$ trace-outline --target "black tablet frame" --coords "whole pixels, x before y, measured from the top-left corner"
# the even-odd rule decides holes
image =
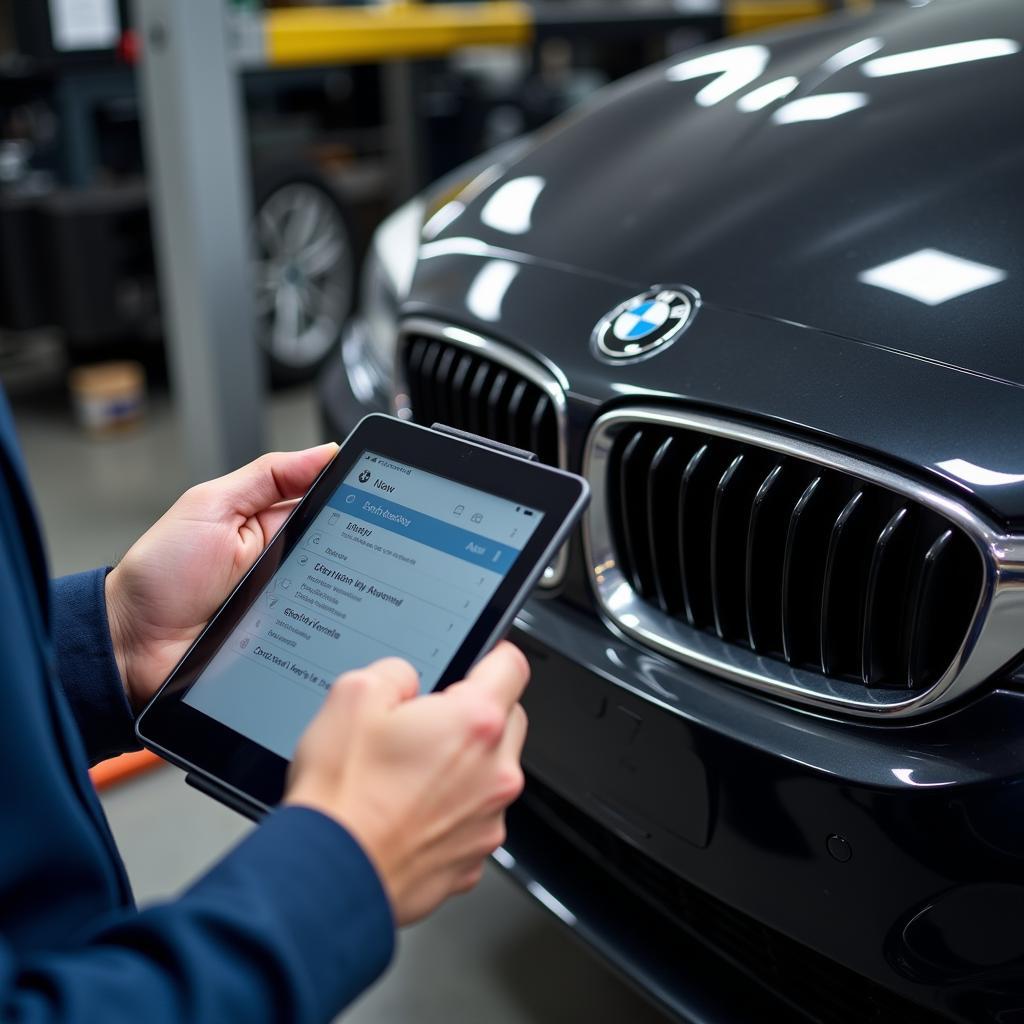
[[[363,453],[368,451],[544,512],[542,519],[440,678],[438,690],[463,677],[471,666],[505,632],[542,573],[579,518],[590,496],[586,482],[578,476],[480,444],[377,413],[363,418],[263,552],[216,613],[137,720],[136,733],[143,745],[189,772],[211,781],[213,791],[222,790],[266,810],[281,801],[289,762],[182,700]]]

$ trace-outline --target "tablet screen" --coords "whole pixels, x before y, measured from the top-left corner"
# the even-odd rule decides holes
[[[341,673],[392,654],[408,659],[420,673],[421,693],[433,688],[544,516],[542,512],[365,450],[184,698],[185,703],[288,760],[300,736],[319,707],[333,680]]]

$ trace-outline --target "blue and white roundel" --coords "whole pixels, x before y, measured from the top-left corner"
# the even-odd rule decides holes
[[[688,292],[678,288],[667,288],[659,286],[633,297],[612,310],[595,328],[593,342],[599,354],[617,360],[628,359],[643,355],[670,342],[689,322],[695,307],[695,301]]]
[[[623,341],[640,341],[659,329],[668,319],[671,307],[665,302],[656,299],[649,300],[634,308],[621,313],[614,321],[612,329],[616,337]]]

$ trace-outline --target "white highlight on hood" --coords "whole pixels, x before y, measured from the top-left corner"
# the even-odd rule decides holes
[[[789,95],[799,85],[799,79],[795,76],[785,76],[761,86],[742,96],[737,102],[737,108],[744,112],[751,112],[760,110],[777,100]]]
[[[857,279],[863,283],[895,292],[930,306],[934,306],[1002,281],[1008,276],[1004,270],[966,259],[933,248],[926,248],[859,273]]]
[[[501,317],[503,303],[508,290],[520,271],[520,267],[515,263],[504,260],[491,260],[484,264],[473,280],[467,292],[466,301],[467,308],[478,318],[490,322],[498,322]]]
[[[452,200],[441,207],[433,214],[423,227],[421,236],[426,240],[432,240],[454,222],[465,210],[464,204],[457,200]]]
[[[982,467],[965,460],[957,458],[936,463],[936,467],[968,483],[980,486],[999,486],[1024,483],[1024,474],[1015,474],[996,471]]]
[[[703,106],[711,106],[729,97],[755,81],[763,72],[770,58],[770,52],[767,47],[759,45],[748,45],[703,55],[672,66],[665,72],[667,80],[679,82],[714,75],[714,79],[700,90],[695,97],[696,102]]]
[[[973,61],[1017,54],[1021,48],[1020,42],[1006,38],[992,38],[967,41],[879,57],[865,63],[861,69],[867,77],[882,77],[949,66]]]
[[[524,176],[509,181],[501,185],[486,202],[480,213],[480,220],[488,226],[504,233],[520,235],[527,233],[531,229],[533,209],[546,184],[545,179],[539,176]]]
[[[790,124],[800,122],[827,120],[864,107],[868,102],[867,94],[857,92],[838,92],[806,96],[789,102],[778,108],[772,116],[773,123],[782,124]]]
[[[381,266],[389,278],[395,294],[400,299],[406,296],[411,286],[417,262],[419,237],[424,213],[424,205],[422,199],[416,198],[398,208],[381,223],[374,235],[373,242]]]
[[[919,788],[926,788],[945,787],[955,784],[951,781],[924,782],[915,780],[913,777],[914,768],[894,768],[891,773],[900,781]]]
[[[857,42],[845,48],[826,60],[822,65],[822,69],[831,74],[835,73],[879,51],[884,45],[883,39],[872,37]]]

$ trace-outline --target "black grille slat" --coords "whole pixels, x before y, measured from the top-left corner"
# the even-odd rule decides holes
[[[650,465],[657,443],[657,437],[643,431],[637,431],[625,441],[620,455],[617,488],[623,554],[623,571],[630,577],[633,589],[646,600],[655,600],[657,592],[654,569],[655,563],[645,537],[648,522],[647,507],[647,481]]]
[[[880,686],[887,678],[901,687],[905,683],[900,669],[899,637],[884,628],[886,617],[893,615],[904,599],[904,593],[894,594],[893,589],[899,586],[903,564],[909,560],[908,554],[914,523],[914,509],[904,506],[896,511],[880,533],[873,552],[868,577],[862,647],[862,680],[866,686]]]
[[[508,439],[508,443],[518,448],[524,448],[528,446],[528,441],[524,440],[524,434],[522,422],[526,396],[530,386],[526,380],[519,380],[513,385],[506,409],[506,431],[505,435]]]
[[[744,583],[747,624],[747,640],[752,650],[782,653],[781,619],[777,613],[778,606],[776,595],[782,593],[782,580],[784,548],[777,543],[778,529],[773,527],[780,516],[779,510],[785,483],[785,466],[780,461],[768,473],[759,487],[752,503],[747,533],[745,579]]]
[[[558,416],[554,403],[549,402],[545,416],[545,424],[542,441],[540,442],[537,454],[542,461],[550,465],[559,465],[559,454],[558,441],[559,437]]]
[[[803,550],[809,546],[809,542],[804,540],[802,533],[809,532],[808,521],[812,516],[821,517],[820,509],[823,479],[817,475],[806,487],[794,507],[788,523],[786,534],[781,602],[783,654],[786,660],[792,664],[808,649],[807,639],[813,629],[813,624],[800,616],[808,606],[807,593],[797,593],[805,587],[802,579],[797,578],[797,567]]]
[[[955,592],[974,560],[974,554],[966,538],[954,531],[945,542],[945,533],[933,544],[928,573],[923,579],[915,608],[914,642],[909,661],[910,682],[913,687],[941,673],[956,653],[970,626],[974,611],[967,604],[950,601],[948,595]]]
[[[726,496],[733,480],[740,471],[743,463],[743,455],[737,455],[731,461],[716,485],[712,510],[710,540],[710,584],[712,611],[715,630],[721,639],[727,636],[724,607],[727,594],[724,572],[721,568],[721,563],[725,557],[724,552],[730,542],[721,524],[724,517],[723,508],[726,502]]]
[[[530,416],[529,441],[524,447],[538,455],[543,460],[546,454],[544,450],[545,432],[551,400],[548,395],[543,392],[538,392],[535,398],[533,410]]]
[[[509,371],[502,368],[496,373],[487,396],[486,421],[486,427],[485,436],[497,440],[505,438],[505,426],[507,425],[506,408],[508,386],[513,379]]]
[[[690,625],[699,628],[707,626],[713,618],[710,594],[710,578],[706,539],[710,531],[710,506],[700,506],[699,496],[705,481],[713,480],[710,447],[706,444],[697,448],[686,464],[680,482],[678,503],[679,513],[679,532],[678,543],[680,574],[683,589],[685,614]]]
[[[470,417],[468,380],[474,365],[473,357],[467,353],[459,357],[455,363],[451,378],[450,392],[452,391],[451,418],[468,425]]]
[[[853,665],[863,612],[863,595],[858,586],[855,593],[850,593],[848,563],[856,544],[855,530],[858,518],[865,514],[865,491],[857,490],[836,519],[832,529],[827,552],[822,593],[819,644],[819,657],[822,672],[826,675],[838,674],[841,665]]]
[[[678,586],[679,576],[672,568],[678,561],[676,532],[667,518],[671,517],[674,511],[669,503],[661,501],[661,494],[672,493],[671,482],[667,493],[664,489],[667,478],[671,476],[673,456],[679,445],[678,438],[669,435],[659,446],[652,460],[648,474],[646,502],[647,508],[648,543],[651,562],[655,569],[654,576],[655,589],[658,602],[663,611],[673,614],[682,604],[682,593]],[[667,563],[668,572],[662,564],[662,559]]]
[[[912,688],[916,685],[919,674],[919,666],[925,659],[922,650],[924,635],[919,635],[919,628],[926,611],[926,606],[930,603],[928,595],[934,586],[938,568],[944,553],[954,537],[952,529],[946,529],[931,543],[921,561],[910,601],[911,613],[909,619],[910,627],[905,637],[907,669],[907,687]]]
[[[468,400],[469,415],[466,428],[471,432],[481,434],[487,430],[487,397],[495,370],[494,365],[486,361],[481,361],[473,377],[469,387]],[[418,408],[415,395],[410,387],[410,394],[414,410]]]
[[[983,564],[977,547],[965,531],[934,509],[842,469],[695,428],[640,422],[619,427],[609,454],[609,524],[615,558],[638,597],[660,613],[724,642],[816,675],[873,688],[916,692],[933,686],[953,662],[970,629],[981,598]]]
[[[422,360],[420,378],[420,404],[423,414],[423,422],[430,423],[440,420],[437,399],[439,393],[435,373],[438,361],[443,353],[443,346],[438,342],[430,342],[426,347]]]
[[[458,356],[458,350],[451,347],[445,347],[436,365],[435,374],[436,401],[438,410],[437,417],[442,424],[454,425],[453,421],[458,419],[458,400],[451,387],[451,380],[456,360]]]
[[[755,453],[736,455],[720,479],[716,490],[712,521],[711,546],[711,588],[715,630],[721,639],[743,638],[747,634],[748,608],[746,589],[746,550],[745,541],[753,503],[763,477],[763,466]]]

